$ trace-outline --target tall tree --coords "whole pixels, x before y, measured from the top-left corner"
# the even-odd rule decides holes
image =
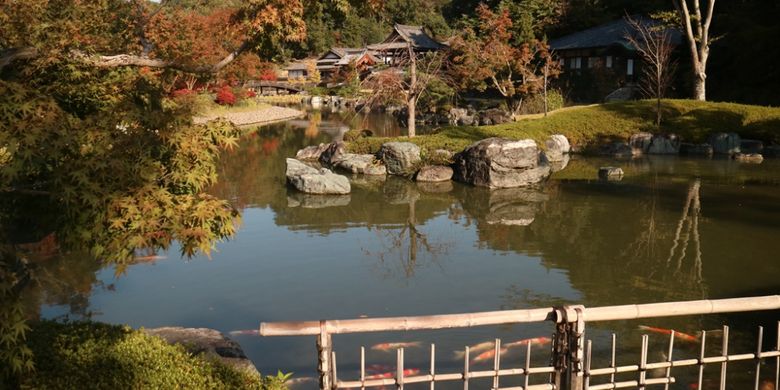
[[[471,88],[481,91],[493,89],[502,95],[506,100],[508,108],[513,114],[519,111],[525,97],[544,91],[549,78],[556,76],[558,64],[552,57],[548,46],[545,42],[535,39],[517,45],[510,13],[506,8],[500,8],[495,12],[486,5],[481,3],[477,10],[478,20],[475,26],[466,27],[451,41],[452,59],[451,73],[454,80],[458,80],[462,88]]]
[[[693,0],[693,13],[690,12],[688,5],[688,0],[672,0],[677,11],[686,36],[690,53],[693,76],[693,98],[702,101],[706,100],[706,93],[707,63],[709,56],[712,39],[709,32],[711,26],[714,10],[715,0],[707,0],[706,8],[703,13],[700,4],[700,0]]]
[[[675,46],[672,42],[671,32],[664,26],[627,17],[627,21],[631,28],[631,32],[627,32],[625,38],[635,47],[645,64],[642,68],[642,76],[640,80],[640,88],[645,95],[656,100],[656,126],[660,127],[662,117],[661,102],[672,82],[675,68],[675,64],[672,60],[672,56]]]

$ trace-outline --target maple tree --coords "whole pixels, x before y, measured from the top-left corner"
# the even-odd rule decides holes
[[[459,80],[460,88],[481,90],[494,89],[506,99],[508,108],[514,113],[520,110],[524,98],[545,91],[549,79],[557,77],[560,72],[560,65],[553,57],[548,45],[544,41],[533,39],[516,45],[513,30],[513,23],[508,9],[502,8],[494,11],[484,4],[480,4],[477,9],[477,22],[463,29],[450,43],[452,60],[450,71],[454,80]]]

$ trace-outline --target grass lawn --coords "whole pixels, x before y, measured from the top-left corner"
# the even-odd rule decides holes
[[[657,133],[675,133],[685,142],[701,143],[705,141],[711,132],[736,132],[743,138],[763,140],[768,143],[780,143],[780,108],[726,103],[716,103],[687,100],[663,100],[664,117],[660,130],[654,126],[655,101],[644,100],[639,101],[620,102],[562,109],[544,118],[522,119],[512,123],[490,126],[465,126],[441,128],[433,134],[417,136],[411,140],[407,137],[389,138],[361,138],[348,144],[350,151],[358,153],[375,153],[383,143],[391,141],[409,141],[419,145],[424,153],[437,149],[444,149],[457,152],[474,142],[488,137],[501,137],[513,139],[535,139],[541,146],[548,136],[556,133],[565,135],[572,144],[584,148],[593,147],[609,142],[627,140],[630,135],[642,131]]]

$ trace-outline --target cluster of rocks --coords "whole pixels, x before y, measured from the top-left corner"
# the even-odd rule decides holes
[[[645,155],[691,155],[710,156],[717,155],[728,156],[742,162],[761,162],[764,155],[780,156],[780,146],[774,145],[766,146],[760,140],[742,139],[737,133],[715,133],[711,135],[706,143],[697,144],[683,142],[676,134],[653,134],[645,132],[640,132],[631,136],[627,142],[617,142],[606,145],[600,150],[601,154],[621,158]]]
[[[344,142],[336,142],[307,147],[297,152],[295,159],[287,159],[287,181],[298,190],[307,194],[330,194],[343,195],[351,192],[350,181],[344,176],[336,174],[332,170],[368,176],[379,176],[392,175],[411,178],[421,183],[441,183],[455,180],[472,185],[493,188],[511,188],[532,185],[548,179],[553,170],[553,164],[565,160],[571,149],[568,140],[563,135],[553,135],[545,144],[547,151],[543,153],[534,140],[512,140],[500,138],[489,138],[476,142],[455,155],[443,149],[431,152],[431,161],[452,161],[452,164],[424,165],[419,146],[408,142],[390,142],[383,144],[377,154],[359,154],[347,153]]]
[[[356,99],[340,97],[341,96],[305,96],[302,101],[305,103],[310,104],[312,107],[317,108],[324,106],[337,107],[342,108],[357,107],[357,101]]]
[[[494,108],[478,111],[471,107],[467,108],[452,108],[448,111],[444,112],[422,112],[417,114],[417,122],[432,125],[455,125],[464,126],[493,125],[512,122],[512,114],[504,110],[498,108]],[[404,124],[408,118],[406,107],[395,106],[389,106],[385,108],[385,112],[391,114]]]
[[[259,373],[253,363],[248,358],[238,343],[225,336],[220,332],[214,329],[204,328],[162,327],[158,328],[142,329],[147,334],[153,336],[160,337],[168,343],[173,345],[176,344],[182,345],[188,352],[194,355],[202,355],[219,360],[226,365],[240,370],[244,370],[258,374]]]

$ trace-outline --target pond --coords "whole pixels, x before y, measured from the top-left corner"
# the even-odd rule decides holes
[[[378,135],[398,135],[403,132],[390,117],[379,114],[362,116],[314,110],[304,119],[248,130],[238,148],[222,156],[219,181],[209,192],[231,202],[242,211],[242,225],[234,239],[219,244],[210,258],[180,259],[177,246],[154,261],[134,265],[118,276],[113,267],[101,267],[88,257],[57,260],[46,266],[53,282],[43,284],[32,293],[30,306],[41,303],[40,316],[87,315],[95,320],[141,327],[176,326],[214,328],[224,332],[257,328],[260,322],[435,314],[553,306],[571,302],[592,306],[776,294],[780,285],[780,161],[770,159],[757,166],[724,159],[644,158],[631,161],[575,157],[540,188],[490,191],[454,183],[423,185],[395,178],[384,180],[353,179],[353,194],[339,197],[306,196],[285,187],[285,160],[302,147],[331,140],[350,128],[370,128]],[[428,367],[425,343],[436,341],[440,372],[462,370],[455,350],[498,337],[505,341],[551,335],[550,323],[447,331],[343,336],[334,338],[342,375],[355,375],[359,347],[387,342],[423,342],[423,346],[406,352],[407,367]],[[611,332],[619,333],[619,354],[624,364],[638,363],[640,324],[672,328],[692,334],[701,329],[718,329],[724,322],[732,326],[732,351],[754,351],[757,323],[776,329],[777,312],[754,315],[713,316],[592,324],[587,332],[603,365]],[[262,373],[291,372],[297,377],[315,376],[316,355],[313,338],[264,338],[243,335],[235,337]],[[619,165],[627,172],[622,182],[597,181],[598,166]],[[368,363],[392,366],[395,354],[369,349]],[[651,360],[659,360],[667,338],[661,334],[651,334]],[[679,343],[674,355],[698,355],[697,344]],[[674,388],[688,389],[696,371],[685,371]],[[547,365],[546,348],[534,349],[535,363]],[[730,374],[748,376],[752,364],[730,368]],[[521,366],[521,351],[506,357]],[[719,370],[712,366],[705,375],[716,379]],[[772,330],[764,345],[774,345]]]

